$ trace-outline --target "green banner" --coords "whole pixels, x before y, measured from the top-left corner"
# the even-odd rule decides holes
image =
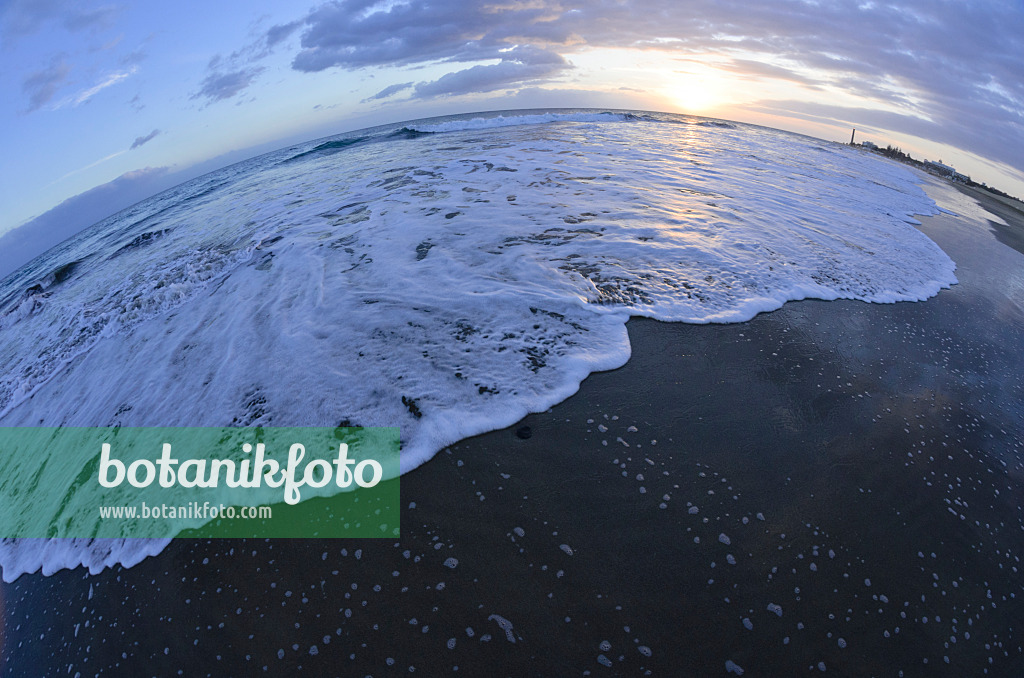
[[[209,428],[0,428],[0,538],[345,537],[399,537],[399,432],[397,428],[317,428],[305,427]]]

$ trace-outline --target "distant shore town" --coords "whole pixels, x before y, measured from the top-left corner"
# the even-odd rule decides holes
[[[914,166],[931,174],[976,188],[982,189],[1002,197],[1020,201],[1020,199],[988,185],[984,182],[980,183],[974,182],[970,176],[960,173],[954,168],[939,161],[927,160],[917,160],[897,147],[889,145],[883,148],[870,141],[864,141],[858,144],[854,142],[855,128],[849,145],[865,149]]]

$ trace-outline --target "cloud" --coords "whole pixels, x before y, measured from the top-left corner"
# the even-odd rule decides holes
[[[239,94],[250,86],[265,68],[256,64],[271,54],[277,46],[283,42],[302,25],[300,20],[288,23],[276,25],[264,32],[259,33],[240,48],[232,52],[225,57],[219,54],[215,55],[208,64],[206,76],[197,91],[191,98],[206,98],[209,103],[231,98]]]
[[[816,89],[821,87],[822,81],[788,68],[770,63],[745,59],[734,58],[723,64],[715,64],[718,69],[733,72],[748,79],[754,80],[763,78],[783,80],[805,85]]]
[[[747,109],[775,116],[792,117],[811,121],[889,130],[925,138],[942,136],[941,127],[933,121],[912,114],[867,107],[846,106],[798,100],[763,100],[752,103]]]
[[[0,36],[11,42],[38,32],[47,23],[58,23],[69,31],[76,32],[96,28],[107,28],[121,9],[112,4],[90,9],[83,9],[80,3],[73,0],[8,0],[0,3]]]
[[[385,99],[412,87],[416,83],[412,82],[408,82],[391,85],[386,87],[375,94],[361,101],[365,103],[375,100]]]
[[[126,54],[119,59],[119,63],[126,66],[136,66],[142,63],[148,56],[146,52],[140,48]]]
[[[294,21],[286,24],[272,26],[265,34],[265,43],[268,49],[272,49],[281,42],[288,38],[292,34],[301,27],[302,21]]]
[[[86,102],[102,90],[119,83],[132,75],[138,70],[135,66],[125,71],[112,73],[97,84],[72,96],[66,98],[54,105],[54,110],[68,106],[76,107]]]
[[[28,113],[37,110],[49,102],[67,79],[71,69],[70,65],[61,56],[51,62],[50,66],[30,74],[22,83],[22,89],[28,96],[29,100]]]
[[[143,145],[148,142],[161,133],[161,130],[155,129],[147,135],[137,137],[131,145],[129,150],[133,150]]]
[[[915,111],[900,112],[867,107],[844,106],[796,100],[763,100],[748,106],[749,110],[775,115],[826,123],[843,123],[859,129],[866,128],[912,136],[963,149],[1008,166],[1021,168],[1019,152],[1007,152],[1007,146],[1019,148],[1020,141],[1010,141],[1005,137],[991,134],[991,127],[968,117],[957,120],[932,120]],[[1009,116],[998,125],[1004,129],[1017,130],[1012,139],[1019,140],[1024,134],[1024,129]]]
[[[264,69],[260,67],[248,67],[228,72],[221,72],[213,68],[203,81],[199,90],[192,97],[193,99],[200,98],[206,98],[211,103],[231,98],[245,90]]]
[[[149,167],[126,173],[111,181],[69,198],[48,211],[0,237],[0,277],[5,276],[37,256],[86,228],[111,215],[177,183],[173,175],[168,175],[168,167]]]
[[[109,27],[112,23],[115,16],[120,12],[120,8],[112,5],[106,5],[97,8],[85,10],[77,9],[66,15],[62,23],[70,31],[79,31],[95,27],[104,28]]]
[[[64,3],[56,0],[11,0],[0,5],[0,32],[6,38],[11,39],[20,35],[28,35],[36,32],[42,24],[58,15]]]
[[[368,2],[330,2],[315,9],[305,18],[300,50],[291,64],[298,71],[315,72],[334,67],[355,68],[369,66],[418,64],[433,61],[478,61],[502,57],[500,52],[517,44],[502,25],[508,19],[516,33],[531,34],[531,23],[551,13],[541,6],[534,9],[498,10],[486,3],[429,0],[381,5]]]
[[[292,68],[303,72],[374,67],[419,67],[452,64],[451,72],[432,81],[414,84],[414,96],[426,98],[531,86],[566,72],[567,64],[510,58],[508,51],[531,49],[565,59],[580,51],[595,48],[634,48],[701,60],[754,81],[785,81],[806,86],[809,100],[824,101],[857,98],[862,102],[836,112],[877,111],[899,130],[913,129],[970,151],[996,154],[996,159],[1020,168],[1024,157],[1024,6],[1013,0],[993,0],[972,3],[905,0],[899,3],[720,0],[606,0],[496,0],[492,3],[463,0],[410,0],[403,2],[377,2],[373,0],[335,0],[315,7],[298,22],[287,23],[287,33],[301,29],[299,48],[293,57]],[[366,101],[385,98],[384,90]]]
[[[612,109],[649,109],[651,101],[645,97],[641,90],[630,88],[619,88],[607,91],[598,91],[590,89],[547,87],[531,87],[522,88],[510,93],[492,94],[490,98],[481,100],[480,105],[488,109],[539,108],[563,108],[567,102],[572,102],[574,107]]]
[[[561,54],[531,42],[569,41],[570,36],[563,31],[541,25],[557,15],[540,3],[524,3],[500,7],[483,3],[429,0],[424,2],[386,3],[357,2],[330,2],[312,10],[302,23],[301,49],[293,59],[292,68],[305,72],[316,72],[336,67],[349,69],[376,66],[417,66],[435,62],[463,63],[497,61],[493,63],[481,63],[449,73],[435,80],[391,86],[366,99],[363,103],[386,98],[413,86],[415,97],[426,98],[488,92],[498,89],[538,83],[562,73],[571,67]]]
[[[416,95],[424,98],[437,96],[487,92],[528,82],[534,82],[557,75],[570,67],[564,58],[556,53],[530,47],[522,47],[510,51],[499,63],[492,65],[478,65],[459,71],[449,73],[434,81],[421,83],[415,86]]]

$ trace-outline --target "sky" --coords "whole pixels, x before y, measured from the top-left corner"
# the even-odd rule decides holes
[[[0,275],[108,215],[196,175],[289,144],[374,125],[436,115],[534,107],[592,107],[678,112],[749,122],[845,142],[855,126],[858,139],[896,145],[916,157],[943,161],[983,182],[1024,198],[1024,1],[916,0],[894,3],[834,0],[410,0],[303,2],[283,0],[139,2],[112,0],[0,0]]]

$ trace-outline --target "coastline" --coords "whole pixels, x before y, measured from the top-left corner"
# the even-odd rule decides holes
[[[633,318],[628,325],[633,356],[622,369],[590,375],[575,397],[506,429],[464,440],[402,478],[403,511],[401,540],[175,541],[159,556],[89,578],[80,570],[24,577],[0,588],[4,602],[3,675],[66,673],[248,674],[387,675],[402,673],[493,675],[503,665],[510,675],[651,675],[725,674],[728,661],[752,674],[790,675],[823,666],[840,675],[971,675],[986,669],[1003,676],[1024,670],[1017,620],[1023,617],[1019,553],[1024,545],[1023,357],[1024,311],[1006,281],[1021,279],[1022,255],[998,243],[985,222],[942,215],[923,218],[922,229],[957,261],[959,284],[922,303],[872,304],[853,301],[799,301],[737,325],[690,325]]]
[[[979,201],[985,209],[1006,222],[1005,224],[990,220],[990,224],[996,238],[1001,242],[1015,249],[1019,252],[1024,253],[1024,204],[1018,200],[1007,198],[956,182],[952,182],[954,186],[963,193]]]

